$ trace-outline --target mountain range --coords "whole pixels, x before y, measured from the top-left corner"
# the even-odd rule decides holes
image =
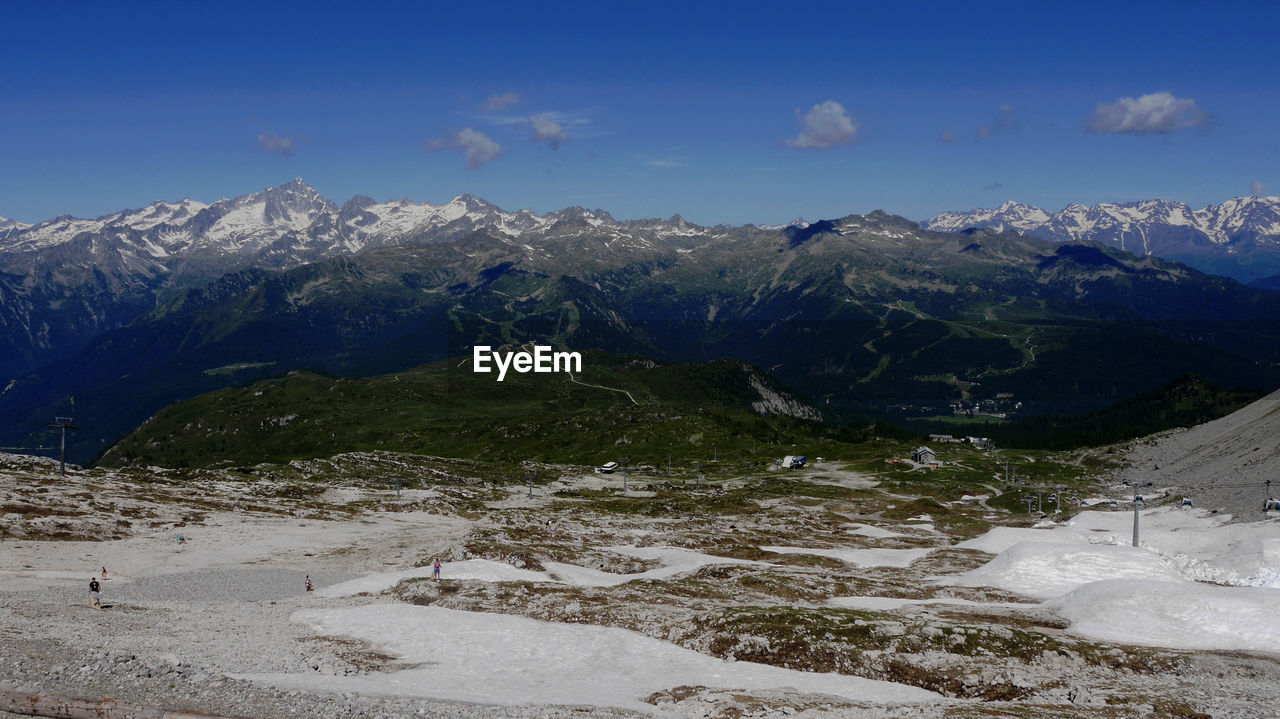
[[[989,228],[998,231],[1008,230],[1047,240],[1062,242],[1096,242],[1140,255],[1147,254],[1183,263],[1209,273],[1231,277],[1247,284],[1261,280],[1260,286],[1272,287],[1280,274],[1280,198],[1248,196],[1194,210],[1184,203],[1156,200],[1120,204],[1104,203],[1088,207],[1073,203],[1057,213],[1010,201],[997,208],[943,213],[920,224],[924,229],[953,232],[971,228]]]
[[[29,227],[14,225],[0,235],[0,334],[6,383],[0,391],[0,446],[30,447],[45,443],[52,415],[74,416],[83,429],[69,437],[71,457],[84,462],[168,404],[210,391],[305,369],[346,377],[381,375],[468,353],[471,345],[537,342],[573,349],[644,355],[659,363],[707,362],[727,357],[751,364],[832,419],[886,411],[952,413],[950,403],[1013,396],[1026,412],[1094,410],[1195,372],[1227,388],[1280,386],[1280,296],[1160,259],[1093,244],[1055,243],[995,229],[936,232],[881,212],[773,228],[693,225],[682,219],[618,221],[601,211],[571,208],[551,213],[509,212],[465,194],[442,206],[355,198],[339,208],[301,181],[215,204],[162,203],[89,221],[61,218]]]
[[[678,244],[684,239],[708,233],[681,220],[617,222],[605,212],[572,208],[539,216],[527,210],[509,212],[466,194],[440,206],[404,200],[380,203],[358,195],[339,208],[300,179],[277,187],[207,205],[198,201],[156,202],[141,209],[121,211],[92,220],[62,216],[30,226],[6,220],[0,227],[0,377],[16,377],[63,356],[103,331],[121,326],[183,290],[200,286],[230,271],[250,268],[284,270],[373,248],[452,240],[482,230],[511,242],[539,244],[538,237],[587,232],[608,235],[608,250],[642,249],[656,241]]]

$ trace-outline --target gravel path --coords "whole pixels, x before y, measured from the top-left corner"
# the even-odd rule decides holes
[[[643,715],[621,710],[603,710],[587,707],[507,707],[348,694],[312,694],[294,691],[281,691],[247,682],[225,678],[203,665],[140,654],[66,645],[46,640],[8,639],[0,660],[0,685],[82,697],[113,697],[142,707],[201,712],[228,716],[282,719],[351,719],[357,717],[469,719],[604,719],[608,717],[638,717]],[[0,719],[21,716],[0,712]]]
[[[305,578],[308,573],[297,570],[269,568],[220,568],[148,577],[113,584],[110,579],[101,581],[104,602],[258,602],[306,597]],[[31,596],[57,597],[69,601],[78,601],[85,590],[78,586],[57,586],[22,593]],[[356,573],[320,570],[310,575],[315,588],[350,580],[362,575]]]
[[[502,718],[639,716],[629,712],[582,707],[505,707],[375,696],[313,694],[279,690],[223,676],[230,673],[283,672],[360,673],[382,669],[395,661],[350,643],[311,635],[307,627],[288,621],[294,610],[336,600],[317,600],[303,589],[304,572],[249,566],[156,576],[116,585],[104,582],[103,611],[90,608],[86,591],[66,585],[28,591],[0,592],[0,684],[84,697],[112,696],[143,706],[242,716],[322,719],[356,717],[452,717],[472,719]],[[327,572],[311,575],[316,588],[359,576],[352,573]],[[372,599],[359,597],[341,601],[355,605]]]

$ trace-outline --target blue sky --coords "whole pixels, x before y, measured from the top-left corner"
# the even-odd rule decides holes
[[[778,223],[884,210],[915,219],[1012,200],[1047,207],[1160,197],[1200,206],[1251,193],[1280,194],[1280,63],[1274,47],[1280,12],[1273,3],[901,3],[870,9],[847,3],[648,3],[582,4],[220,4],[34,5],[5,11],[6,38],[0,46],[0,215],[31,222],[66,213],[87,218],[161,199],[216,200],[303,178],[339,204],[355,194],[438,202],[469,192],[509,209],[603,208],[621,219],[679,214],[698,223]]]

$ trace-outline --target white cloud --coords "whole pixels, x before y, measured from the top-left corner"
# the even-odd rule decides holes
[[[501,110],[511,105],[520,103],[523,99],[520,94],[511,92],[490,96],[482,106],[482,110],[489,111]]]
[[[796,110],[796,114],[801,123],[801,130],[798,136],[784,141],[789,146],[797,148],[828,148],[838,145],[847,145],[855,143],[858,138],[858,126],[840,103],[830,100],[815,106],[801,117],[801,110]]]
[[[614,134],[595,127],[590,115],[597,110],[590,109],[567,111],[545,111],[520,115],[490,112],[477,115],[470,118],[497,128],[519,127],[528,129],[532,142],[554,142],[555,146],[570,139],[577,140],[599,137]]]
[[[1180,99],[1167,92],[1159,92],[1135,98],[1123,97],[1112,103],[1099,103],[1086,122],[1087,131],[1094,133],[1158,134],[1169,133],[1205,125],[1210,121],[1211,116],[1198,107],[1195,100],[1188,98]]]
[[[532,142],[547,142],[553,150],[558,148],[560,144],[569,138],[563,126],[552,113],[540,113],[527,116],[527,120],[530,126]]]
[[[462,130],[454,132],[452,136],[444,139],[429,139],[423,148],[430,151],[457,150],[462,152],[469,168],[474,170],[497,158],[502,149],[500,145],[484,134],[469,127]]]
[[[1250,194],[1256,196],[1261,196],[1265,195],[1267,190],[1266,185],[1258,181],[1254,181],[1250,183]]]
[[[1008,131],[1018,131],[1019,125],[1011,105],[1007,104],[998,105],[995,118],[988,123],[978,127],[977,134],[979,142],[993,134]]]
[[[273,132],[268,131],[264,131],[258,135],[258,142],[261,148],[266,152],[284,157],[292,155],[295,148],[295,142],[290,138],[280,136]]]

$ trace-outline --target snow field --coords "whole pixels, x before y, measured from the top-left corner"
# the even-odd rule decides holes
[[[1183,577],[1171,566],[1154,553],[1141,549],[1117,545],[1095,545],[1024,541],[1007,549],[986,565],[970,571],[957,578],[944,578],[945,583],[955,586],[983,586],[999,588],[1043,600],[1059,596],[1091,582],[1120,578],[1135,579],[1154,579],[1174,582],[1183,581]]]
[[[1240,524],[1226,524],[1226,518],[1197,509],[1163,508],[1142,512],[1140,538],[1143,549],[1158,556],[1184,579],[1242,586],[1274,586],[1280,571],[1280,522],[1268,521]],[[1130,545],[1132,533],[1132,511],[1088,511],[1081,513],[1068,523],[1032,528],[995,527],[982,536],[957,544],[955,548],[974,549],[998,555],[1022,542],[1101,545]]]
[[[955,545],[999,554],[985,565],[955,577],[942,577],[934,581],[955,586],[990,586],[1044,600],[1046,606],[1072,622],[1071,632],[1107,641],[1186,649],[1280,651],[1280,523],[1269,521],[1233,525],[1202,510],[1163,508],[1141,513],[1141,548],[1130,547],[1133,512],[1083,512],[1068,524],[1028,529],[997,527],[983,536]]]
[[[1280,537],[1242,541],[1234,546],[1229,552],[1207,562],[1208,566],[1237,579],[1234,583],[1244,586],[1266,587],[1280,589]]]
[[[1204,510],[1165,507],[1141,511],[1140,538],[1143,545],[1164,553],[1182,553],[1205,561],[1220,556],[1243,542],[1280,538],[1280,522],[1268,521],[1243,524],[1227,524],[1228,517],[1213,515]],[[956,548],[973,548],[997,554],[1017,542],[1029,539],[1040,541],[1082,541],[1092,543],[1129,543],[1132,535],[1133,513],[1127,510],[1115,511],[1083,511],[1069,522],[1035,529],[997,527],[981,537],[958,544]]]
[[[937,605],[970,606],[993,608],[1033,608],[1040,605],[1009,602],[980,602],[959,598],[942,597],[938,598],[920,599],[868,596],[847,596],[831,598],[827,603],[835,607],[858,610],[881,611],[889,611],[908,606]]]
[[[870,567],[879,566],[900,568],[908,566],[914,561],[936,550],[937,548],[883,549],[876,548],[862,549],[832,549],[779,546],[762,546],[761,549],[766,551],[785,554],[805,554],[830,557],[861,567]]]
[[[551,623],[523,617],[396,604],[296,611],[291,619],[309,625],[318,634],[344,636],[374,644],[417,666],[389,673],[339,677],[293,674],[266,674],[241,677],[288,688],[417,696],[501,704],[586,704],[656,711],[644,698],[657,691],[688,685],[751,690],[785,689],[843,697],[854,701],[892,704],[929,702],[941,699],[938,694],[914,687],[832,673],[812,673],[747,662],[728,662],[627,630],[589,625]]]
[[[1183,582],[1114,579],[1087,584],[1045,604],[1072,623],[1072,633],[1113,642],[1184,649],[1247,650],[1280,653],[1280,590],[1246,587],[1223,587]]]

